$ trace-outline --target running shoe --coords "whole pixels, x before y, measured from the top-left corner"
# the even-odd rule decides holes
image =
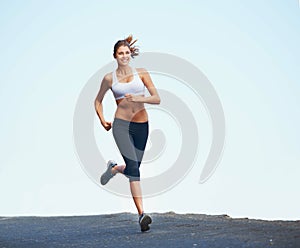
[[[107,169],[102,175],[100,179],[101,184],[103,185],[107,184],[110,179],[116,175],[116,173],[112,173],[112,168],[118,164],[115,161],[111,160],[110,159],[107,163]]]
[[[143,213],[139,218],[139,223],[141,228],[141,232],[144,232],[149,230],[150,228],[149,224],[153,223],[152,222],[152,220],[150,216],[148,215]]]

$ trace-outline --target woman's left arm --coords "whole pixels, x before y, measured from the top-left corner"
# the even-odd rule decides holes
[[[135,102],[139,102],[151,104],[160,104],[160,98],[156,88],[155,87],[149,74],[144,68],[140,68],[136,70],[138,71],[138,73],[144,84],[148,90],[150,94],[151,95],[146,97],[144,96],[137,96],[129,94],[125,94],[125,98],[129,101]]]

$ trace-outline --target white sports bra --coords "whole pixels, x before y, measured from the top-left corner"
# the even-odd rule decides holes
[[[118,81],[115,69],[112,73],[113,77],[112,80],[112,85],[111,89],[113,93],[116,100],[120,99],[125,98],[125,94],[140,95],[144,95],[145,93],[145,86],[143,82],[140,78],[138,72],[135,70],[137,69],[132,68],[133,78],[133,80],[127,83],[123,83]]]

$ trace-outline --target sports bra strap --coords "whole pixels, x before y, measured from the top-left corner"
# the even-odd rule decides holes
[[[116,74],[116,70],[113,70],[112,75],[112,80],[113,78],[112,85],[113,85],[117,83],[118,82]]]

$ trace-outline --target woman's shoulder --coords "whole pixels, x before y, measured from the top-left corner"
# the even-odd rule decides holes
[[[136,68],[136,70],[142,80],[147,79],[151,76],[149,74],[148,71],[144,68]]]
[[[113,72],[110,72],[106,74],[105,73],[104,80],[108,82],[112,82],[113,74]]]
[[[144,68],[134,68],[136,69],[138,73],[144,73],[148,71]]]
[[[108,72],[110,73],[105,74],[102,80],[102,85],[107,85],[105,86],[110,88],[112,85],[113,78],[112,73],[112,72]]]
[[[143,76],[148,74],[148,71],[144,68],[135,68],[140,77],[143,78]]]

